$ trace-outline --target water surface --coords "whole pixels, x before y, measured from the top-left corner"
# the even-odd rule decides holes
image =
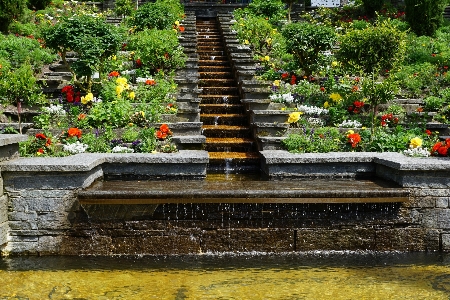
[[[450,299],[450,256],[435,254],[329,253],[316,252],[307,254],[267,255],[213,255],[170,257],[54,257],[8,258],[0,259],[0,299],[335,299]]]

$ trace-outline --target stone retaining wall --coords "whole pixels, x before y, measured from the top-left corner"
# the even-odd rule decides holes
[[[104,178],[116,179],[120,176],[130,179],[149,180],[173,179],[167,183],[176,185],[178,179],[205,179],[208,160],[207,151],[183,151],[171,154],[81,154],[60,158],[18,158],[0,163],[4,194],[0,199],[0,243],[3,255],[40,255],[61,254],[65,255],[174,254],[213,252],[246,252],[250,251],[281,252],[317,250],[450,251],[450,179],[447,175],[450,168],[450,160],[446,158],[409,158],[397,153],[352,153],[294,154],[278,151],[261,151],[263,172],[273,180],[296,179],[302,189],[302,180],[309,178],[328,178],[331,186],[335,178],[349,178],[348,189],[352,189],[352,181],[362,177],[377,177],[409,189],[410,200],[402,203],[307,204],[301,203],[233,203],[210,204],[206,203],[178,204],[160,204],[149,213],[126,218],[127,212],[119,212],[111,205],[107,211],[109,217],[104,219],[88,215],[87,210],[80,206],[77,195],[80,190],[89,186],[96,180]],[[125,205],[125,209],[138,213],[145,206]]]

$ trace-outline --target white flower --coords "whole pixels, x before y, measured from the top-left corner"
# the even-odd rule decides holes
[[[314,106],[299,105],[298,104],[297,109],[305,114],[310,115],[324,115],[328,114],[328,110],[327,109]]]
[[[56,115],[58,116],[62,116],[66,114],[66,112],[63,107],[62,105],[51,105],[48,107],[43,107],[42,109],[46,112],[50,114]]]
[[[431,154],[430,153],[427,148],[418,147],[414,148],[410,147],[409,149],[403,151],[404,155],[412,157],[427,157]]]
[[[307,120],[308,123],[313,126],[320,127],[324,126],[325,125],[324,121],[319,118],[309,117]]]
[[[362,124],[356,120],[346,120],[339,124],[338,127],[347,128],[358,128],[362,127]]]
[[[279,103],[291,103],[295,100],[294,99],[291,93],[286,93],[288,94],[273,94],[268,97],[272,100],[271,101]]]
[[[73,154],[82,153],[83,153],[87,150],[88,146],[87,144],[84,144],[78,141],[74,142],[76,143],[68,144],[63,146],[63,150],[69,152]]]
[[[115,146],[112,150],[112,152],[117,153],[132,153],[135,151],[132,149],[127,147],[121,146]]]

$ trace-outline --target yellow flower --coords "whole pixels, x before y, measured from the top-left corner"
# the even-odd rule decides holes
[[[269,56],[265,56],[263,60],[264,61],[270,61],[270,57]]]
[[[327,100],[323,105],[324,108],[326,109],[330,107],[329,103],[328,102]]]
[[[81,101],[83,105],[84,104],[85,105],[93,100],[93,95],[92,93],[88,93],[86,96],[81,97]]]
[[[289,114],[288,123],[294,123],[298,122],[302,113],[303,112],[293,112]]]
[[[354,131],[352,130],[348,130],[347,133],[347,135],[354,134]]]
[[[279,87],[280,85],[280,80],[275,80],[273,83],[273,85]]]
[[[423,142],[421,141],[423,140],[417,137],[414,138],[412,138],[410,142],[410,147],[415,148],[421,147]]]
[[[123,77],[119,77],[116,79],[116,83],[121,86],[125,86],[127,83],[127,79]]]
[[[249,44],[249,40],[246,39],[244,42],[245,45],[248,45]]]
[[[119,85],[117,86],[116,87],[116,93],[119,98],[124,89],[124,87],[120,85]]]
[[[110,58],[115,61],[117,59],[116,55],[114,55]]]
[[[180,23],[177,19],[177,21],[175,21],[175,25],[178,26],[180,25]]]
[[[333,100],[333,101],[337,103],[341,101],[343,99],[341,95],[337,93],[332,93],[329,98]]]
[[[287,109],[284,107],[282,107],[281,110],[284,111]]]
[[[132,99],[136,98],[135,97],[135,94],[132,90],[129,94],[129,98]]]
[[[337,61],[333,61],[331,64],[332,67],[336,67],[338,64],[338,62]]]
[[[269,46],[270,44],[271,46],[272,40],[271,38],[267,38],[266,41],[266,42]]]

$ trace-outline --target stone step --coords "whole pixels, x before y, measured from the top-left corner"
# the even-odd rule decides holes
[[[225,152],[251,152],[253,149],[254,140],[249,138],[241,138],[234,137],[230,138],[206,138],[206,142],[204,146],[204,150],[211,152],[216,152],[220,151]]]
[[[199,75],[200,79],[229,79],[233,78],[233,75],[230,70],[230,72],[199,72]]]
[[[202,129],[205,136],[211,137],[215,137],[232,138],[232,137],[239,138],[243,138],[251,136],[251,129],[247,126],[243,126],[221,125],[203,125]]]
[[[239,96],[235,95],[228,95],[222,94],[218,95],[204,94],[203,95],[199,95],[202,104],[227,104],[240,103],[239,98]]]
[[[241,126],[245,126],[248,122],[246,115],[238,114],[220,114],[222,115],[214,114],[205,114],[201,113],[200,116],[200,121],[204,123],[204,125],[216,125],[214,124],[221,125]]]
[[[245,105],[239,104],[200,104],[200,108],[203,113],[208,114],[222,113],[223,114],[236,114],[240,113],[243,114],[245,113],[244,106]]]
[[[199,79],[198,86],[201,87],[217,88],[228,87],[235,87],[236,85],[235,81],[234,79],[218,78],[220,79],[213,78],[215,79],[209,79],[201,78],[203,79]]]
[[[203,88],[202,88],[204,96],[205,95],[238,95],[239,90],[238,89],[237,87],[217,87],[219,88],[213,87],[205,87]]]

